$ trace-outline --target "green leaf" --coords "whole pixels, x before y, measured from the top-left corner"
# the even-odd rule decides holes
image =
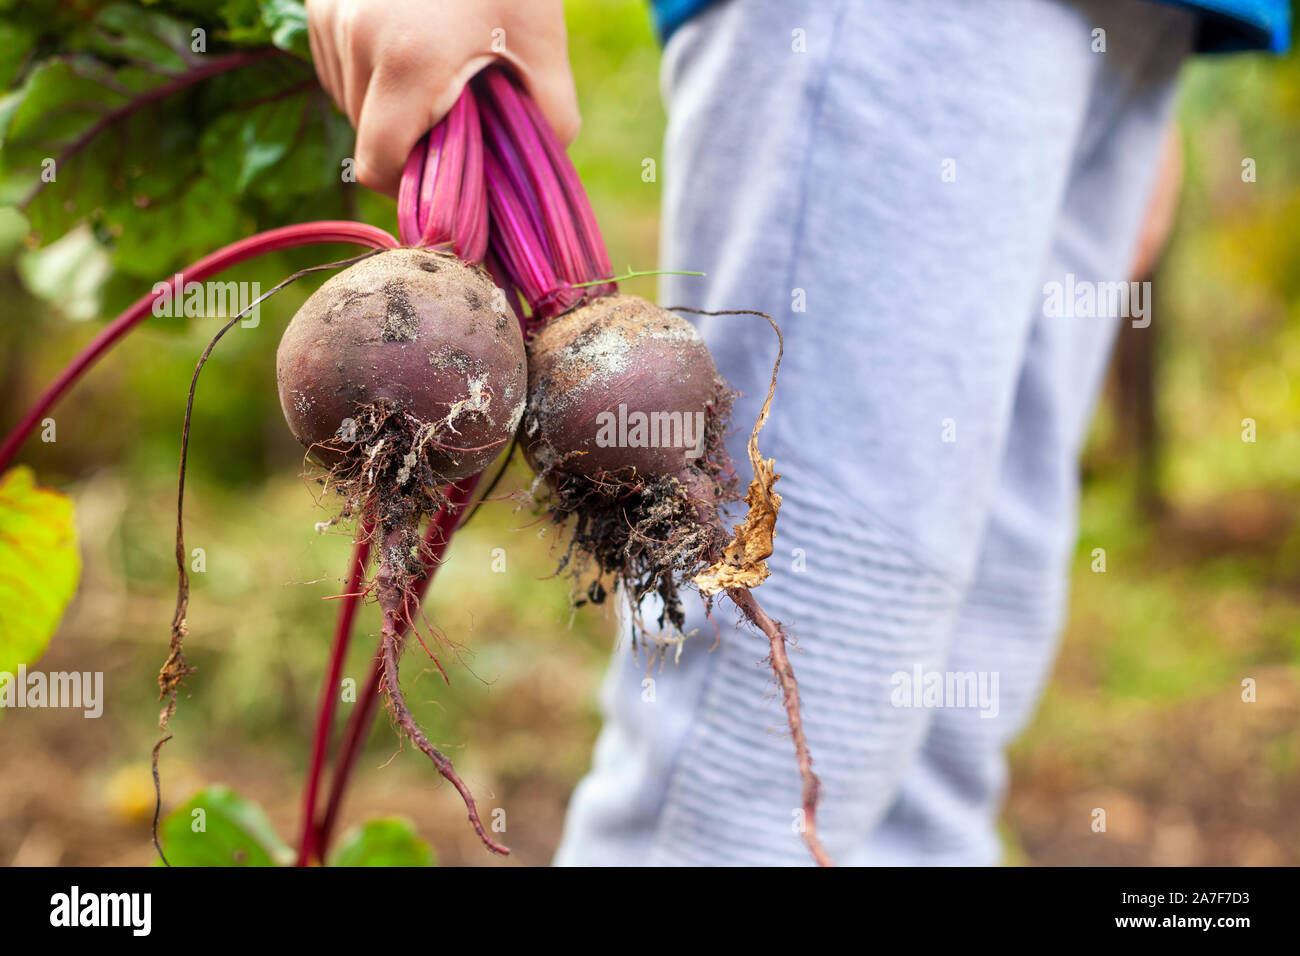
[[[218,785],[205,788],[168,815],[160,825],[160,840],[169,863],[174,866],[247,867],[289,865],[294,861],[294,853],[277,835],[261,807],[240,797],[227,787]]]
[[[221,7],[221,14],[226,24],[228,40],[244,44],[263,44],[269,42],[282,49],[310,60],[305,4],[298,0],[226,0]]]
[[[112,71],[91,57],[82,55],[44,63],[30,73],[19,93],[21,98],[7,97],[0,109],[0,183],[0,199],[14,203],[36,194],[38,199],[26,210],[39,231],[44,224],[53,227],[49,238],[55,238],[89,212],[105,196],[122,185],[120,150],[128,140],[101,136],[64,160],[63,152],[132,99],[164,83],[167,77],[122,70]]]
[[[34,31],[7,21],[0,23],[0,85],[8,85],[14,80],[23,62],[29,54],[34,38]]]
[[[141,8],[123,3],[115,3],[100,11],[95,19],[91,36],[91,48],[107,58],[123,58],[131,61],[152,63],[158,68],[175,72],[183,71],[198,56],[190,51],[191,39],[189,29],[175,20]]]
[[[100,291],[111,270],[109,258],[85,226],[68,233],[56,241],[38,249],[22,250],[17,260],[17,271],[27,289],[33,294],[54,305],[67,317],[78,320],[92,319],[100,313]]]
[[[5,206],[0,206],[0,260],[7,261],[16,251],[20,249],[29,230],[29,226],[25,217],[16,208]]]
[[[245,112],[228,114],[210,125],[203,135],[202,148],[205,171],[212,177],[231,182],[235,193],[243,193],[260,174],[275,165],[287,152],[301,127],[303,109],[301,96],[264,104]]]
[[[77,586],[80,568],[73,504],[65,495],[37,486],[30,468],[16,467],[0,478],[0,671],[12,673],[18,666],[32,663],[44,653]]]
[[[336,122],[335,115],[316,94],[300,94],[228,114],[207,125],[201,144],[204,171],[211,179],[219,181],[235,193],[271,199],[309,195],[337,190],[340,179],[340,159],[345,156],[350,134]]]
[[[436,864],[431,846],[418,838],[412,824],[403,818],[392,817],[372,820],[347,832],[326,864],[333,867],[429,867]]]
[[[0,204],[19,206],[30,228],[29,242],[48,244],[87,224],[111,264],[100,306],[110,308],[140,295],[131,278],[150,285],[215,248],[262,229],[308,218],[331,218],[355,209],[348,202],[372,205],[360,187],[343,184],[340,163],[352,153],[353,134],[346,118],[331,106],[310,65],[304,4],[299,0],[143,0],[106,3],[102,0],[0,0],[5,22],[0,31],[0,101]],[[206,30],[206,52],[192,51],[191,33]],[[230,56],[239,48],[259,48],[250,60]],[[19,54],[5,44],[10,37],[23,49]],[[388,217],[392,209],[380,206],[377,215]]]
[[[305,4],[296,0],[261,0],[261,17],[270,34],[270,39],[277,47],[310,59],[310,53]]]
[[[136,219],[131,228],[123,228],[112,244],[112,263],[116,269],[137,277],[137,295],[168,274],[178,252],[183,261],[194,261],[228,241],[228,236],[239,229],[238,210],[229,202],[221,189],[210,178],[201,178],[170,201],[173,216],[187,223],[186,230],[177,232],[170,217],[144,217]],[[106,211],[106,218],[124,220],[131,214],[124,201]]]

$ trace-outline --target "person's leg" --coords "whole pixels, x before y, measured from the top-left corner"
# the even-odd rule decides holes
[[[681,29],[665,52],[664,81],[670,114],[666,145],[663,268],[705,270],[708,279],[665,278],[661,302],[714,309],[754,307],[773,313],[786,331],[786,359],[762,450],[777,459],[784,499],[771,576],[756,595],[800,640],[793,662],[801,684],[810,746],[826,791],[819,824],[826,847],[843,863],[870,862],[870,837],[908,778],[935,711],[892,706],[893,674],[948,667],[954,622],[972,583],[984,531],[997,500],[1021,371],[1033,343],[1044,273],[1103,74],[1134,70],[1181,12],[1144,3],[1118,2],[1107,54],[1093,53],[1090,17],[1078,6],[1041,0],[933,3],[727,0]],[[734,626],[735,613],[724,600],[715,611],[722,642],[712,654],[713,625],[696,613],[681,664],[656,673],[652,695],[643,688],[644,672],[621,641],[602,697],[606,718],[591,772],[575,793],[557,863],[805,863],[810,859],[793,825],[800,783],[759,637]],[[763,320],[729,316],[699,322],[723,374],[747,396],[736,404],[732,453],[746,481],[744,443],[766,386],[776,344]],[[1040,533],[1065,540],[1070,532],[1058,515]]]
[[[1148,322],[1151,316],[1128,318],[1061,317],[1044,308],[1046,295],[1036,302],[998,486],[972,584],[959,612],[945,672],[997,675],[999,692],[994,714],[976,706],[936,711],[924,744],[902,782],[897,799],[874,836],[868,860],[882,863],[993,864],[1003,856],[994,828],[1006,781],[1005,748],[1029,721],[1051,667],[1064,614],[1077,507],[1078,457],[1120,321]],[[1138,9],[1146,25],[1140,36],[1114,12],[1098,7],[1098,24],[1108,28],[1108,53],[1118,53],[1127,67],[1098,73],[1042,283],[1064,287],[1071,275],[1076,286],[1127,281],[1174,102],[1172,79],[1189,50],[1191,35],[1182,17],[1155,18]]]

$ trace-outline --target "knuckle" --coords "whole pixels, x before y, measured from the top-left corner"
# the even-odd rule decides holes
[[[387,38],[379,50],[376,59],[377,65],[384,73],[403,75],[418,73],[428,65],[429,56],[426,42],[417,33],[405,32]]]

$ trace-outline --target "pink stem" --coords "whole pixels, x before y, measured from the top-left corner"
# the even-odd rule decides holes
[[[325,811],[316,830],[314,846],[318,855],[322,858],[328,850],[348,783],[378,709],[379,693],[383,670],[380,654],[381,640],[367,683],[347,724],[336,762]],[[479,475],[453,485],[449,492],[450,506],[439,510],[431,521],[425,537],[424,560],[426,575],[414,587],[416,602],[423,598],[445,554],[452,536],[462,517],[462,511],[480,480]],[[398,634],[404,634],[412,614],[405,614]]]
[[[614,282],[579,288],[571,287],[612,276],[607,251],[582,184],[560,141],[528,95],[502,70],[490,67],[476,79],[487,153],[484,162],[491,218],[491,247],[505,273],[521,291],[534,312],[533,324],[541,323],[586,299],[618,291]]]
[[[579,281],[588,281],[613,274],[606,246],[588,197],[575,168],[562,144],[541,113],[540,109],[530,97],[522,95],[521,100],[533,122],[567,199],[572,213],[577,219],[578,234],[587,249],[589,260],[594,266],[594,273]]]
[[[493,252],[534,309],[540,310],[544,314],[557,314],[566,305],[577,301],[578,296],[561,285],[552,266],[544,240],[534,228],[522,199],[494,154],[489,152],[484,161],[492,223],[491,232]],[[543,309],[542,302],[547,302],[551,309]]]
[[[479,110],[471,88],[467,86],[462,96],[466,106],[467,117],[465,166],[459,199],[460,211],[458,218],[456,247],[461,258],[467,261],[480,262],[486,257],[489,232],[489,216],[485,177],[483,168],[484,152]]]
[[[365,224],[346,221],[320,221],[272,229],[233,243],[200,260],[174,276],[161,291],[157,289],[139,299],[104,328],[62,371],[0,444],[0,473],[9,466],[21,445],[73,383],[121,338],[149,315],[153,305],[163,294],[173,295],[187,283],[203,280],[236,264],[269,252],[306,245],[329,243],[353,243],[374,248],[395,248],[398,242],[385,231]]]
[[[429,176],[429,167],[435,166],[432,157],[427,167],[422,188],[422,211],[427,204],[427,220],[424,224],[422,238],[425,245],[454,241],[460,216],[459,200],[466,156],[467,113],[466,98],[471,95],[467,87],[447,115],[438,125],[445,130],[436,162],[436,176]]]
[[[330,659],[322,690],[309,770],[305,784],[301,836],[297,866],[307,866],[317,855],[315,821],[318,791],[325,765],[329,739],[337,706],[340,681],[369,558],[372,527],[369,523],[362,525],[352,556],[351,568],[336,625]]]
[[[520,208],[526,213],[526,221],[537,235],[548,260],[552,259],[545,222],[546,214],[543,208],[543,200],[534,189],[527,167],[527,161],[518,142],[497,104],[490,98],[486,98],[481,113],[489,159],[496,161],[519,201]]]
[[[520,93],[505,73],[498,69],[485,70],[483,83],[492,96],[492,103],[521,154],[524,167],[543,214],[543,221],[556,270],[561,278],[569,282],[584,282],[602,276],[587,274],[592,270],[586,260],[584,245],[579,238],[567,200],[540,136],[523,105]]]
[[[482,166],[484,153],[479,112],[472,87],[466,86],[448,114],[415,145],[407,159],[400,182],[398,202],[399,235],[404,245],[426,247],[449,245],[465,262],[481,262],[488,249],[488,213],[486,189]]]
[[[421,231],[420,202],[420,183],[425,172],[429,136],[427,133],[416,145],[408,156],[400,181],[397,207],[399,230],[399,237],[403,245],[409,246],[418,244]]]
[[[438,177],[443,168],[443,159],[448,127],[445,117],[426,136],[423,142],[424,146],[425,158],[422,174],[416,180],[419,196],[417,228],[416,232],[421,244],[428,244],[423,235],[431,219],[432,199]]]

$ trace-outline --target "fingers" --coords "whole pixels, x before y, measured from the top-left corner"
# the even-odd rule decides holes
[[[396,95],[386,89],[384,84],[377,82],[371,84],[360,112],[356,143],[356,175],[361,183],[377,191],[396,197],[404,164],[411,150],[423,134],[436,124],[430,114],[442,117],[455,101],[431,103],[423,93]]]
[[[398,48],[389,50],[381,57],[364,96],[357,123],[356,166],[358,180],[369,187],[396,197],[405,160],[420,137],[441,120],[455,103],[468,81],[498,57],[483,53],[469,58],[450,76],[426,63],[415,68],[409,60],[420,52]],[[516,65],[516,71],[559,137],[567,145],[575,139],[581,124],[574,82],[562,46],[550,63],[531,68]]]
[[[535,69],[530,68],[521,72],[525,87],[540,109],[561,141],[567,146],[575,140],[581,127],[581,119],[575,85],[567,58],[561,49],[561,56],[554,62]]]
[[[322,85],[357,128],[355,155],[357,180],[369,187],[396,197],[405,160],[420,137],[444,117],[473,75],[494,60],[504,60],[512,66],[561,140],[567,145],[576,137],[580,124],[576,92],[568,62],[562,0],[531,0],[527,7],[512,0],[449,0],[438,6],[438,29],[431,28],[428,0],[308,0],[308,33],[316,70]],[[508,36],[511,46],[498,50],[495,41]]]
[[[341,99],[338,92],[340,88],[340,67],[337,47],[329,33],[331,20],[327,13],[320,11],[329,6],[328,0],[310,0],[311,15],[308,19],[308,30],[309,44],[316,73],[321,85],[342,109]]]
[[[567,50],[567,37],[562,3],[555,0],[546,0],[528,9],[531,13],[530,21],[523,32],[524,42],[517,56],[508,54],[505,58],[513,64],[526,89],[563,143],[567,146],[577,137],[581,124],[577,95]]]
[[[355,127],[359,123],[361,111],[370,85],[376,59],[374,24],[367,22],[365,8],[354,5],[345,7],[333,19],[333,46],[339,58],[339,87],[335,94],[335,99]]]

